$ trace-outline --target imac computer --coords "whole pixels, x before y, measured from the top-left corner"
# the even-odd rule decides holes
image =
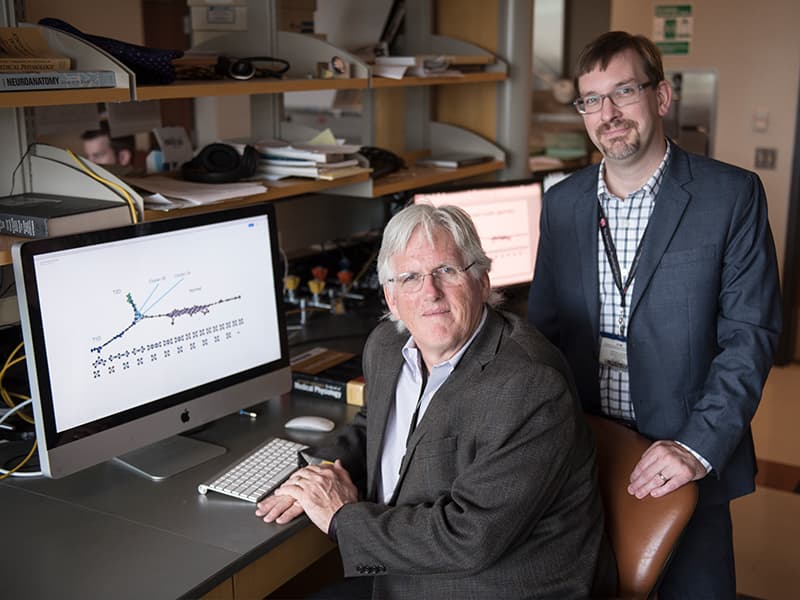
[[[61,237],[33,240],[15,245],[12,251],[41,468],[48,477],[61,477],[115,457],[157,480],[225,452],[226,450],[179,434],[290,390],[291,384],[274,207],[264,204]]]
[[[523,180],[474,184],[433,191],[416,193],[413,197],[414,203],[429,203],[435,206],[454,205],[464,209],[472,218],[484,250],[493,261],[489,275],[492,288],[506,288],[532,282],[539,237],[539,223],[542,199],[542,184],[540,180]]]

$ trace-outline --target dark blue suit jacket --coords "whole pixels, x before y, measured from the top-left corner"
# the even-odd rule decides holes
[[[677,440],[691,447],[710,462],[714,471],[700,482],[700,503],[705,505],[723,502],[753,491],[756,468],[750,423],[760,400],[762,387],[771,366],[780,328],[779,284],[774,244],[768,222],[765,194],[757,174],[686,152],[674,146],[646,233],[631,298],[628,334],[628,355],[631,397],[635,409],[637,429],[649,438]],[[598,374],[599,332],[597,188],[598,164],[574,174],[547,192],[541,219],[541,240],[529,301],[529,320],[563,351],[574,373],[584,410],[600,412]]]

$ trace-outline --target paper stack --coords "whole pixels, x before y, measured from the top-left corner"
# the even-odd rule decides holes
[[[332,143],[290,143],[280,140],[263,140],[253,145],[259,153],[257,173],[269,179],[279,179],[285,177],[305,177],[326,180],[333,180],[371,171],[360,164],[356,156],[361,146]]]

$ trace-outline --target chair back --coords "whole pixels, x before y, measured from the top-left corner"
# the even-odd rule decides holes
[[[622,598],[652,598],[673,550],[697,503],[697,485],[692,482],[661,498],[648,497],[639,500],[627,492],[630,474],[646,449],[652,444],[648,439],[623,425],[598,416],[586,415],[595,434],[600,489],[604,506],[606,531],[616,556],[619,586],[618,595]]]

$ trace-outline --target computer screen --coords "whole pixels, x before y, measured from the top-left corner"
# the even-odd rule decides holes
[[[455,205],[465,210],[471,217],[475,225],[484,250],[493,261],[489,275],[493,289],[531,282],[533,275],[539,236],[539,223],[542,199],[542,185],[540,181],[526,180],[521,181],[495,182],[414,194],[413,199],[414,203],[429,203],[436,206]]]
[[[243,208],[22,243],[12,249],[41,467],[46,476],[60,477],[193,428],[291,390],[274,209],[269,203]]]

